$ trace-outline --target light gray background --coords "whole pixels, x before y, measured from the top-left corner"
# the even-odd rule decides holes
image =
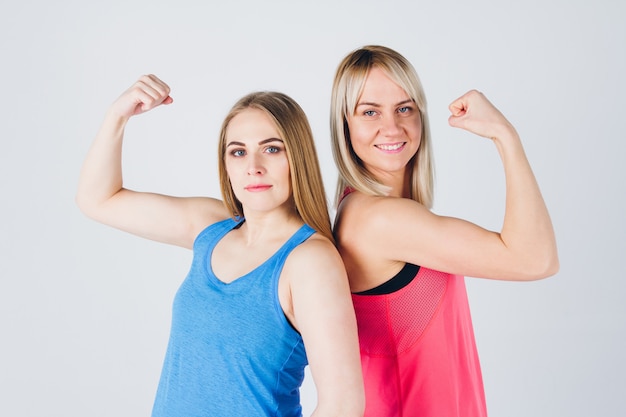
[[[288,2],[110,1],[104,2],[34,0],[0,5],[1,96],[0,209],[0,416],[149,416],[168,336],[172,296],[188,270],[191,252],[137,238],[87,220],[75,207],[74,194],[80,165],[108,105],[142,73],[155,73],[171,85],[175,104],[134,119],[128,130],[125,151],[125,178],[129,187],[179,195],[217,195],[216,138],[222,118],[237,98],[255,89],[283,90],[299,101],[311,119],[329,196],[333,192],[336,172],[330,155],[328,124],[330,87],[337,63],[349,51],[368,42],[389,45],[407,56],[418,70],[428,96],[437,167],[436,212],[462,217],[496,230],[502,222],[504,201],[502,169],[495,148],[489,141],[447,127],[447,104],[470,88],[482,90],[518,128],[552,215],[560,249],[561,269],[556,277],[528,284],[467,279],[490,416],[626,416],[626,371],[624,253],[626,235],[623,156],[626,58],[626,12],[622,1],[538,0],[507,2],[493,0],[424,2],[340,1]],[[309,377],[302,392],[306,413],[312,411],[316,392]]]

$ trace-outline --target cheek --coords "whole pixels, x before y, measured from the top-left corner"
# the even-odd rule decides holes
[[[409,119],[403,122],[401,126],[405,133],[413,140],[417,142],[421,142],[422,130],[422,125],[419,117],[416,121],[415,119],[411,120]]]
[[[362,123],[348,121],[348,128],[350,135],[350,140],[356,142],[362,142],[367,138],[369,130],[367,126]]]
[[[225,162],[224,165],[225,172],[227,176],[229,179],[232,178],[233,171],[232,164]]]
[[[418,138],[421,140],[422,129],[422,125],[421,118],[419,117],[417,117],[417,119],[413,126],[414,131]]]
[[[224,165],[226,175],[228,179],[231,184],[237,183],[239,177],[241,177],[241,167],[238,167],[236,163],[234,163],[231,161],[227,161]]]
[[[287,159],[288,158],[285,158],[280,167],[280,171],[283,177],[290,185],[291,183],[291,176],[289,163]]]

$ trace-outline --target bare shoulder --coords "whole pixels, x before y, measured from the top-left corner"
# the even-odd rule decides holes
[[[365,239],[374,239],[392,235],[395,230],[400,230],[406,226],[406,221],[410,219],[411,223],[422,220],[424,221],[434,216],[426,207],[416,201],[405,198],[373,196],[355,192],[344,203],[338,213],[335,230],[342,245],[351,242],[361,242]]]
[[[287,258],[284,268],[284,270],[290,282],[297,282],[310,281],[321,282],[329,280],[345,279],[346,278],[344,265],[336,248],[330,240],[316,233],[304,242],[296,247]],[[309,280],[310,277],[315,277],[315,280]]]
[[[316,265],[331,263],[341,262],[337,249],[331,241],[325,237],[315,233],[305,241],[296,247],[289,256],[288,261],[292,264],[309,268],[316,268]]]
[[[337,241],[337,245],[348,275],[352,291],[358,292],[375,287],[396,274],[406,262],[416,263],[404,252],[420,252],[414,241],[424,241],[421,236],[427,224],[431,224],[436,217],[424,206],[412,200],[404,198],[371,196],[355,192],[348,201],[344,201],[338,212],[334,230]]]

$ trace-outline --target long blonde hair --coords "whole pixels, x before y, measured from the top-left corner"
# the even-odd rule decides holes
[[[291,98],[283,93],[275,92],[254,92],[243,97],[233,106],[223,122],[220,133],[218,148],[220,185],[223,201],[234,218],[243,216],[243,208],[241,203],[236,197],[232,188],[225,166],[226,139],[226,129],[233,118],[244,110],[251,108],[260,110],[267,114],[273,121],[284,143],[290,170],[291,184],[295,206],[298,214],[304,222],[321,234],[334,242],[330,224],[327,201],[312,132],[306,115],[300,106]]]
[[[380,68],[391,79],[404,89],[419,109],[422,128],[420,145],[414,157],[409,161],[410,179],[410,198],[430,208],[432,207],[434,188],[434,168],[432,159],[431,140],[425,95],[417,73],[409,61],[397,52],[384,46],[370,45],[358,49],[348,54],[339,65],[335,77],[332,92],[330,121],[333,156],[339,172],[336,194],[336,205],[340,202],[346,188],[350,187],[366,194],[383,196],[388,194],[388,188],[376,180],[361,163],[352,146],[347,121],[348,115],[353,115],[370,69],[374,67]]]

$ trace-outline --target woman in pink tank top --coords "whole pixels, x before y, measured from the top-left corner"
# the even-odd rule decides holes
[[[506,181],[506,211],[501,231],[490,231],[464,220],[436,215],[430,211],[433,199],[433,173],[429,126],[423,89],[412,65],[396,51],[380,46],[367,46],[349,53],[339,65],[332,90],[331,129],[333,152],[339,173],[334,234],[348,273],[357,318],[366,396],[366,417],[428,416],[432,417],[483,416],[487,414],[481,373],[463,276],[522,281],[545,278],[558,272],[558,258],[554,233],[547,209],[515,128],[479,91],[471,90],[450,104],[449,125],[492,140],[502,159]]]

